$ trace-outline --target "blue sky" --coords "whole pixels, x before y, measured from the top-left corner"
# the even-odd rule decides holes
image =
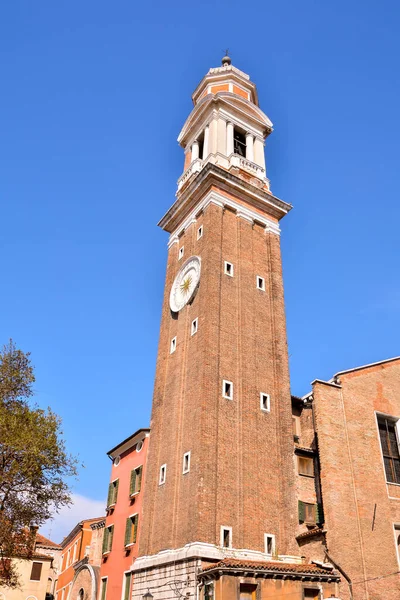
[[[234,64],[251,75],[258,88],[261,106],[276,126],[267,144],[267,167],[273,193],[295,206],[282,223],[282,250],[293,393],[304,394],[313,378],[328,378],[337,371],[400,354],[399,208],[399,103],[400,7],[394,0],[374,1],[261,0],[245,3],[234,0],[214,2],[148,2],[91,0],[66,2],[14,0],[0,6],[0,44],[1,110],[0,179],[1,213],[0,248],[2,291],[0,298],[0,343],[12,337],[20,348],[31,351],[37,377],[37,401],[61,414],[68,448],[85,463],[73,491],[83,502],[82,511],[98,512],[105,498],[110,465],[105,451],[149,421],[164,278],[167,235],[155,225],[174,200],[177,179],[182,172],[183,154],[175,140],[191,108],[191,93],[210,67],[218,66],[224,50],[228,46]],[[65,517],[63,527],[55,525],[50,533],[59,537],[68,525]]]

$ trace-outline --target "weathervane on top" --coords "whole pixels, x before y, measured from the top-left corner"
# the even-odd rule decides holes
[[[229,55],[229,49],[227,48],[225,52],[225,56],[222,59],[222,66],[227,66],[231,65],[231,59]]]

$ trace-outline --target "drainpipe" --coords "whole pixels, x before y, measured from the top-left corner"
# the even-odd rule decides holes
[[[353,600],[353,593],[352,582],[350,578],[346,573],[340,566],[339,564],[335,562],[329,554],[326,545],[325,546],[325,554],[330,563],[339,571],[346,581],[348,585],[349,588],[350,600]]]

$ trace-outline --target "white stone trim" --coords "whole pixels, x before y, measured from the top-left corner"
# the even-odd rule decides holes
[[[135,572],[174,562],[196,558],[209,559],[219,561],[225,558],[234,558],[258,561],[268,561],[270,557],[265,553],[258,551],[246,549],[224,548],[211,544],[203,542],[195,542],[187,544],[183,548],[164,550],[154,555],[138,557],[133,563],[130,571]],[[286,555],[279,555],[279,560],[293,564],[302,564],[302,559],[300,556]]]
[[[222,208],[226,206],[232,209],[236,212],[238,218],[243,218],[251,222],[256,222],[264,225],[266,233],[273,233],[280,236],[280,228],[278,223],[271,220],[248,208],[244,207],[240,204],[229,198],[212,190],[204,198],[195,208],[184,222],[170,235],[168,243],[168,249],[174,244],[179,242],[179,239],[182,234],[191,224],[196,222],[196,216],[207,208],[211,203]]]

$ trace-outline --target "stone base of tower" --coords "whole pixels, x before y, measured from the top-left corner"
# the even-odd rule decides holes
[[[201,600],[235,600],[242,597],[251,600],[261,600],[268,598],[279,600],[289,594],[291,600],[338,598],[339,576],[330,565],[305,564],[300,557],[284,556],[271,560],[271,556],[259,552],[247,550],[227,549],[203,543],[194,543],[177,550],[167,550],[152,556],[139,557],[132,566],[134,577],[132,593],[132,600],[141,600],[146,593],[150,592],[155,600],[174,600],[178,598]]]

